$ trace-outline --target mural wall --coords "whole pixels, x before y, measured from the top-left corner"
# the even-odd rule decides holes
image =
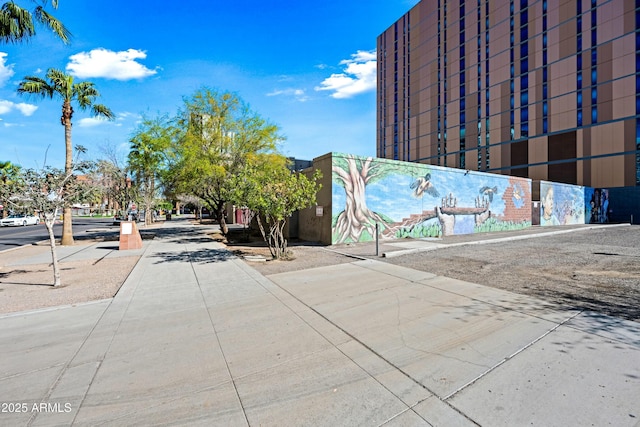
[[[375,225],[379,223],[381,239],[436,237],[459,234],[522,229],[531,226],[531,179],[520,178],[420,164],[332,153],[332,244],[375,240]]]
[[[610,220],[609,216],[611,208],[610,201],[609,189],[599,188],[585,188],[585,223],[595,224],[598,223],[608,223]]]
[[[588,224],[605,223],[609,222],[610,205],[609,200],[609,189],[594,188],[544,181],[540,181],[540,226],[557,225]]]
[[[560,225],[585,224],[587,220],[587,215],[585,201],[585,192],[588,188],[581,186],[558,183],[545,181],[540,181],[540,225],[545,226]]]

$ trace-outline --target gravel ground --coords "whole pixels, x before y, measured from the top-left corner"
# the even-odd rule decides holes
[[[569,233],[503,242],[491,242],[487,240],[480,245],[458,246],[404,255],[391,258],[375,257],[375,248],[372,244],[338,245],[326,248],[318,246],[292,246],[296,259],[289,261],[250,262],[249,264],[265,275],[353,261],[352,257],[340,255],[336,252],[370,258],[436,274],[536,297],[564,307],[588,310],[636,321],[640,321],[640,226],[623,226],[600,229],[579,229]],[[458,244],[471,241],[528,234],[544,233],[546,229],[534,228],[527,232],[511,233],[491,233],[481,236],[454,236],[437,241],[444,244]],[[235,245],[229,247],[240,255],[258,253],[268,256],[267,249],[248,246]],[[381,247],[380,253],[399,249],[387,241]]]
[[[557,235],[498,243],[454,247],[384,259],[384,261],[403,266],[540,298],[570,308],[590,310],[631,320],[640,321],[640,226],[620,227],[580,231]]]

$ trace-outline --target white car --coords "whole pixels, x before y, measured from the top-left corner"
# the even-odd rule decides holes
[[[40,219],[36,216],[20,214],[15,214],[9,216],[6,218],[0,220],[0,226],[16,226],[37,225],[40,223]]]

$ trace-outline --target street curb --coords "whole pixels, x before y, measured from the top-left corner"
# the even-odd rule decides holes
[[[32,246],[39,246],[44,243],[48,242],[48,240],[43,240],[41,241],[35,242],[30,244],[26,244],[21,246],[18,246],[0,251],[0,255],[9,252],[13,251]]]
[[[48,307],[38,309],[21,311],[8,313],[0,315],[0,319],[25,316],[34,314],[38,314],[65,309],[79,307],[89,305],[104,303],[112,301],[114,297],[109,298],[104,298],[99,300],[95,300],[77,303],[68,304]]]

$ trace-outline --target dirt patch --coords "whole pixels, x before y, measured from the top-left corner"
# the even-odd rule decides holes
[[[70,305],[113,297],[118,291],[136,264],[140,257],[138,256],[86,260],[60,263],[62,285],[58,287],[53,287],[53,272],[51,264],[36,264],[13,266],[7,266],[11,261],[24,256],[24,252],[14,251],[3,255],[0,261],[0,314],[31,310],[64,305]],[[25,248],[32,253],[36,253],[40,250],[49,248]]]
[[[354,258],[342,255],[328,249],[322,245],[296,240],[289,241],[288,248],[290,252],[287,260],[274,260],[266,244],[260,235],[253,234],[248,236],[241,232],[229,233],[227,240],[219,233],[208,234],[213,239],[224,243],[231,252],[242,259],[259,272],[264,275],[303,270],[311,268],[341,264],[354,261]],[[256,262],[255,257],[264,259]]]

